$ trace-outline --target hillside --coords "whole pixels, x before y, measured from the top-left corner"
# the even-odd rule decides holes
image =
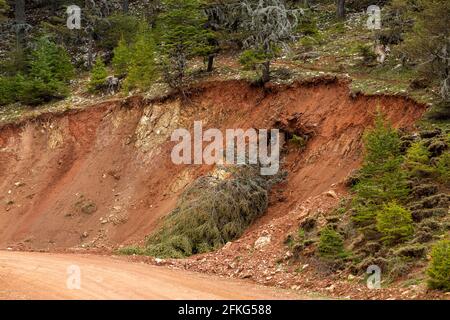
[[[439,22],[446,17],[432,10],[447,7],[443,1],[435,0],[395,20],[392,16],[404,7],[404,1],[380,1],[386,27],[378,31],[368,30],[366,7],[348,0],[346,17],[335,17],[335,4],[329,1],[311,1],[308,7],[278,0],[259,28],[274,43],[245,44],[261,37],[247,35],[259,29],[245,23],[250,11],[256,24],[261,11],[228,9],[228,2],[187,0],[178,6],[175,1],[150,2],[131,1],[125,13],[120,1],[83,7],[93,28],[80,29],[75,36],[63,28],[65,0],[55,7],[37,1],[25,7],[24,18],[31,28],[22,35],[9,32],[8,25],[17,23],[16,2],[8,0],[1,28],[6,40],[1,44],[0,97],[0,260],[13,272],[15,258],[46,266],[50,272],[70,257],[86,264],[109,267],[110,278],[138,277],[150,287],[152,269],[168,282],[165,291],[146,294],[137,287],[122,285],[121,290],[139,290],[135,298],[164,298],[172,286],[198,293],[198,297],[232,298],[231,289],[252,291],[238,299],[299,298],[325,297],[343,299],[449,299],[450,176],[448,79],[441,73],[442,61],[428,68],[421,55],[414,52],[424,31],[416,29],[431,12]],[[177,144],[172,137],[180,128],[194,138],[197,121],[201,121],[205,133],[209,128],[223,133],[231,129],[263,131],[277,129],[280,133],[280,170],[271,178],[257,173],[263,164],[239,165],[220,161],[213,164],[176,164],[172,155]],[[231,282],[227,291],[217,284],[208,294],[205,283],[223,277]],[[271,19],[279,14],[295,15],[300,11],[302,19],[288,18],[281,27]],[[371,270],[381,270],[379,288],[370,288]],[[123,294],[103,295],[94,283],[87,294],[109,298]],[[42,286],[52,287],[63,276],[58,272]],[[208,150],[208,143],[197,146],[194,139],[193,152]],[[29,291],[26,282],[4,282]],[[183,272],[200,281],[181,282]],[[14,48],[15,41],[23,41],[20,55]],[[33,284],[38,275],[24,269]],[[398,31],[402,40],[385,40]],[[436,22],[432,30],[443,33]],[[58,298],[53,287],[49,298]],[[42,16],[52,17],[40,24]],[[402,31],[395,29],[401,19]],[[262,27],[273,22],[273,28]]]

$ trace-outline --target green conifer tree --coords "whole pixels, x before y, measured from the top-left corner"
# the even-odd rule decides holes
[[[364,138],[365,142],[366,153],[362,169],[360,171],[360,177],[359,181],[354,188],[356,195],[354,199],[355,221],[362,224],[369,224],[374,222],[377,210],[385,203],[398,199],[400,200],[406,196],[409,191],[407,185],[407,175],[401,168],[403,161],[403,157],[400,151],[401,140],[397,132],[390,124],[385,122],[381,113],[379,113],[376,118],[374,128],[366,133]]]
[[[414,231],[413,225],[413,221],[411,216],[411,212],[394,202],[390,202],[382,207],[376,214],[377,225],[377,230],[383,234],[383,239],[386,243],[390,244],[402,241],[406,239],[412,235]]]
[[[108,75],[105,65],[101,57],[97,58],[95,63],[91,72],[91,76],[88,88],[90,92],[100,91],[105,84],[106,79]]]
[[[184,85],[186,78],[187,61],[194,56],[209,56],[214,50],[213,46],[210,40],[213,36],[211,31],[206,28],[207,17],[202,7],[202,2],[199,0],[187,0],[183,1],[173,0],[165,0],[164,3],[166,10],[160,17],[158,21],[158,32],[160,36],[161,45],[161,49],[163,57],[163,69],[166,82],[173,88],[180,88]]]
[[[74,77],[74,70],[67,53],[62,47],[58,46],[48,38],[42,37],[36,42],[36,48],[31,54],[29,65],[29,73],[22,79],[16,78],[16,83],[20,84],[18,89],[19,91],[17,95],[18,100],[27,104],[37,104],[49,101],[55,98],[64,98],[68,93],[68,81]]]
[[[124,38],[125,37],[121,37],[120,41],[119,39],[118,45],[114,50],[113,54],[114,54],[112,62],[112,64],[114,71],[115,75],[121,76],[127,74],[130,64],[132,56],[132,53],[130,48]]]
[[[125,82],[125,90],[136,88],[143,90],[147,89],[152,85],[156,78],[157,74],[157,68],[155,60],[155,53],[156,47],[153,35],[150,28],[146,22],[141,22],[137,36],[130,55],[130,62],[128,66],[128,76]]]

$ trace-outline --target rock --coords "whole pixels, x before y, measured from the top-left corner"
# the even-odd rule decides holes
[[[155,262],[157,265],[161,265],[165,263],[165,260],[164,259],[156,258],[155,257]]]
[[[335,289],[335,285],[334,284],[330,286],[326,288],[324,289],[331,292],[333,292]]]
[[[333,198],[338,199],[338,197],[335,191],[334,190],[330,190],[325,194],[328,196]]]
[[[227,242],[222,248],[222,250],[226,250],[230,248],[232,244],[232,242]]]
[[[259,238],[255,241],[254,246],[256,249],[260,249],[267,245],[271,242],[271,236],[269,235],[265,236],[263,236]]]
[[[97,205],[96,207],[95,203],[89,201],[85,201],[81,206],[81,211],[86,214],[92,214],[96,212],[97,210]]]
[[[83,232],[81,236],[83,237],[81,238],[87,238],[88,236],[88,232],[86,231],[84,232]]]
[[[105,81],[106,85],[107,91],[109,94],[114,94],[117,90],[118,92],[120,82],[119,78],[112,76],[108,76]]]
[[[20,182],[20,181],[13,184],[17,187],[19,187],[24,186],[26,184],[24,182]]]

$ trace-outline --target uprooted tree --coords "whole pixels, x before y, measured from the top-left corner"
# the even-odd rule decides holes
[[[188,187],[179,200],[176,207],[165,219],[160,229],[150,236],[147,240],[147,245],[142,253],[159,257],[164,257],[180,258],[217,249],[240,236],[251,223],[266,211],[268,204],[268,195],[272,186],[284,180],[286,174],[282,171],[273,176],[266,176],[260,175],[260,165],[244,165],[238,166],[224,167],[220,169],[221,175],[210,175],[201,177]]]

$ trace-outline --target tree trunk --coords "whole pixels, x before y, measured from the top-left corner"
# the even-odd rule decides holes
[[[52,0],[51,7],[51,14],[53,17],[56,13],[59,6],[59,0],[54,0],[53,2]]]
[[[261,79],[263,83],[266,83],[270,81],[270,61],[266,61],[262,66],[262,79]]]
[[[337,0],[337,15],[338,19],[345,19],[345,0]]]
[[[214,59],[214,55],[209,55],[208,57],[208,61],[207,72],[212,72],[213,70]]]
[[[122,0],[122,10],[124,14],[127,14],[129,10],[129,1],[127,0]]]
[[[87,63],[87,67],[90,69],[91,69],[93,65],[94,61],[94,56],[93,52],[94,48],[94,40],[91,32],[89,35],[88,52]]]
[[[16,34],[17,46],[18,50],[22,50],[23,49],[25,30],[25,24],[26,20],[25,15],[25,0],[16,0],[15,3],[15,14]]]

